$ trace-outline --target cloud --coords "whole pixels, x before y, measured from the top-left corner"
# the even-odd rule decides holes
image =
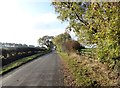
[[[46,24],[58,22],[59,21],[55,18],[57,17],[56,14],[51,13],[49,12],[50,13],[40,14],[39,15],[35,17],[34,21],[39,23],[44,24],[45,23]]]
[[[37,39],[45,35],[56,35],[61,33],[64,32],[64,31],[66,24],[60,24],[60,20],[59,22],[55,13],[49,12],[38,14],[35,16],[34,16],[27,11],[19,5],[18,0],[1,0],[0,3],[0,13],[1,11],[0,18],[0,42],[8,42],[23,43],[37,45]],[[36,25],[41,25],[41,27],[36,28]],[[51,27],[48,26],[46,25],[50,25]],[[56,27],[53,26],[57,25],[56,26]],[[58,24],[58,28],[57,26]]]

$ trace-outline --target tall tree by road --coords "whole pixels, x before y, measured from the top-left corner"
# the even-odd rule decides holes
[[[72,29],[79,37],[79,41],[87,45],[92,44],[96,44],[96,58],[104,62],[108,61],[106,62],[114,63],[113,58],[117,58],[120,57],[120,27],[119,20],[120,16],[119,14],[120,2],[96,2],[92,3],[76,2],[54,2],[51,4],[55,7],[55,11],[59,14],[58,18],[63,21],[68,21],[69,23],[68,29],[69,27],[70,31]]]

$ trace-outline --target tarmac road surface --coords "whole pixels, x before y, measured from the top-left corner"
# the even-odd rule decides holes
[[[57,51],[54,51],[48,54],[38,58],[39,59],[33,60],[33,61],[26,64],[6,74],[1,78],[0,78],[2,82],[2,86],[63,86],[64,84],[63,78],[63,74],[60,69],[61,68],[60,59],[57,53],[55,52]]]

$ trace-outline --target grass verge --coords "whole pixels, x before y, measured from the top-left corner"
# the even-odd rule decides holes
[[[72,54],[69,56],[65,53],[61,52],[57,52],[59,53],[61,57],[67,65],[68,66],[70,71],[72,74],[74,81],[76,85],[74,86],[88,86],[92,87],[99,86],[116,86],[118,85],[119,75],[118,76],[117,72],[110,71],[107,67],[107,66],[97,61],[96,61],[93,59],[88,58],[74,54]]]
[[[76,61],[71,57],[64,53],[59,53],[62,59],[63,57],[65,62],[68,66],[69,68],[69,69],[73,76],[73,79],[76,84],[76,86],[90,86],[92,82],[92,80],[88,77],[85,75],[88,71],[88,68],[80,67],[78,66]]]
[[[0,68],[0,76],[5,74],[10,71],[22,65],[35,59],[39,57],[40,56],[41,56],[50,52],[49,50],[49,52],[41,53],[30,56],[23,58],[20,59],[13,62],[9,64],[4,66],[5,67]]]

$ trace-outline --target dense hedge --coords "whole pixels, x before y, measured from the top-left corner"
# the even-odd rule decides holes
[[[1,52],[2,50],[2,54],[0,58],[2,59],[0,61],[2,61],[2,66],[6,65],[12,62],[21,58],[29,56],[35,54],[40,53],[45,51],[46,49],[39,48],[33,47],[11,47],[7,48],[4,48],[0,49]]]

